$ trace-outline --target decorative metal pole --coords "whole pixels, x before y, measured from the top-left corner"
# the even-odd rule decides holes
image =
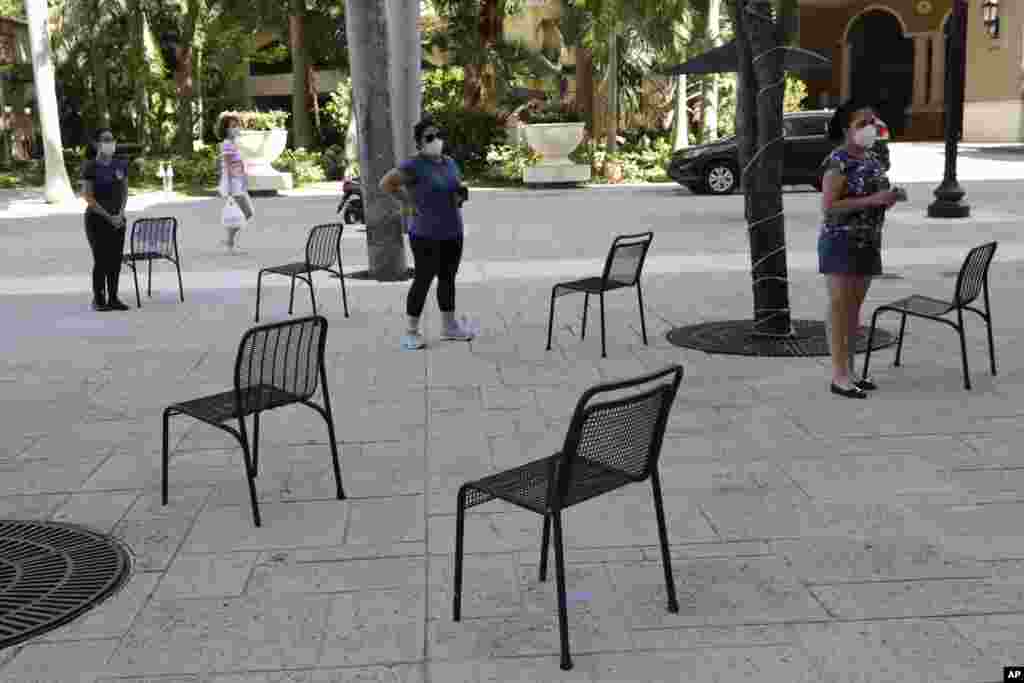
[[[928,206],[927,215],[934,218],[964,218],[970,215],[970,206],[962,201],[966,193],[959,184],[956,177],[958,143],[962,135],[965,92],[965,83],[967,0],[954,0],[949,29],[949,37],[946,64],[945,97],[947,104],[945,124],[945,168],[943,181],[934,192],[936,200]]]

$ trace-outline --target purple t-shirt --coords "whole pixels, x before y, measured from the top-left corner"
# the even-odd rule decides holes
[[[417,154],[399,165],[419,215],[409,218],[409,235],[413,238],[444,240],[463,238],[463,221],[456,193],[461,184],[460,172],[455,161],[446,155],[437,161]]]

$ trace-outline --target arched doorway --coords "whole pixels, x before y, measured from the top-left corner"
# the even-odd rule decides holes
[[[902,135],[906,125],[906,111],[912,100],[914,81],[913,71],[914,59],[914,41],[905,36],[900,20],[890,12],[879,9],[872,9],[856,17],[847,34],[847,39],[850,49],[850,92],[855,97],[860,95],[879,102],[879,113],[895,135]]]

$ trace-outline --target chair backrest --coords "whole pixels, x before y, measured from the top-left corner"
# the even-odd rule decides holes
[[[307,241],[306,252],[306,261],[310,266],[318,268],[328,268],[334,265],[340,258],[340,243],[343,227],[342,223],[320,224],[312,228]]]
[[[997,247],[998,242],[990,242],[971,249],[966,257],[958,275],[954,297],[954,303],[958,306],[967,306],[976,299],[987,284],[988,270]]]
[[[619,284],[629,286],[635,285],[641,276],[643,265],[653,237],[653,231],[635,234],[617,236],[614,240],[607,257],[602,278],[605,283]]]
[[[676,364],[654,373],[631,379],[602,384],[587,390],[579,400],[570,423],[563,450],[555,495],[566,495],[573,476],[573,463],[582,460],[616,471],[636,481],[646,479],[657,464],[668,418],[683,375],[683,366]],[[621,394],[608,400],[594,401],[596,397],[610,393]]]
[[[245,390],[256,387],[275,389],[295,396],[297,400],[307,400],[315,393],[323,370],[324,354],[328,324],[325,317],[317,315],[253,327],[247,331],[240,342],[235,367],[235,389],[240,401]]]
[[[177,221],[175,217],[157,217],[155,218],[143,218],[137,219],[133,222],[130,240],[131,254],[158,254],[163,257],[177,260],[177,245],[176,241]]]

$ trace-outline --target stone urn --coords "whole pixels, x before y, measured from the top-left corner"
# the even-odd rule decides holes
[[[542,158],[536,165],[524,169],[524,182],[529,186],[574,184],[588,182],[591,177],[590,165],[576,164],[567,157],[583,142],[585,134],[585,124],[581,122],[566,122],[564,123],[529,124],[525,128],[526,143]]]
[[[282,173],[273,168],[271,164],[280,157],[286,148],[288,132],[286,129],[257,130],[242,129],[237,143],[245,162],[250,191],[269,192],[292,189],[294,184],[291,173]]]

